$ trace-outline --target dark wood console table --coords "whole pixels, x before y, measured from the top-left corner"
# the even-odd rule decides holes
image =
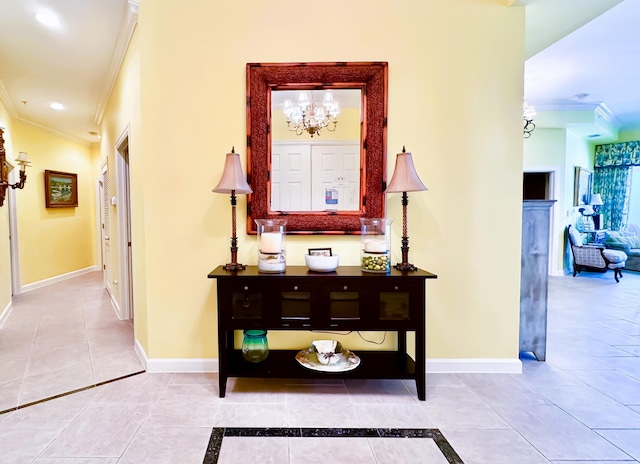
[[[392,269],[389,274],[363,273],[359,267],[344,266],[331,273],[313,273],[303,266],[287,266],[286,271],[278,274],[259,273],[256,266],[248,266],[244,271],[226,271],[220,265],[207,276],[217,280],[219,367],[219,396],[225,397],[227,377],[318,378],[415,379],[419,400],[425,400],[425,279],[434,279],[438,276],[422,270],[403,272]],[[234,331],[246,329],[342,331],[397,331],[397,346],[395,351],[372,350],[355,352],[362,362],[353,370],[337,373],[320,372],[303,367],[295,359],[298,350],[271,350],[266,360],[260,363],[251,363],[243,359],[241,349],[234,346]],[[406,352],[406,332],[415,332],[416,360],[412,359]],[[332,338],[320,334],[317,339]]]

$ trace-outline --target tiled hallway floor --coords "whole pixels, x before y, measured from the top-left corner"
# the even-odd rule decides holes
[[[29,403],[143,370],[142,364],[134,350],[133,326],[131,320],[122,321],[118,319],[102,282],[102,272],[93,272],[21,294],[13,297],[13,309],[0,331],[0,411]]]
[[[427,401],[417,401],[413,382],[346,380],[315,381],[230,379],[226,398],[218,398],[216,374],[142,374],[0,415],[0,462],[45,464],[240,463],[394,463],[449,463],[433,438],[402,438],[334,433],[324,438],[322,429],[365,429],[438,429],[464,464],[589,464],[638,463],[640,459],[640,274],[628,272],[618,285],[611,274],[584,273],[577,277],[553,277],[550,281],[548,350],[546,363],[524,357],[524,374],[427,374]],[[243,428],[259,429],[252,435]]]

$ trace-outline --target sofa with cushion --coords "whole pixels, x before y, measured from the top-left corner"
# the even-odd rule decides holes
[[[605,246],[609,249],[623,251],[627,254],[627,259],[625,269],[636,271],[640,271],[640,234],[636,234],[633,228],[628,227],[623,231],[609,231],[605,233]]]

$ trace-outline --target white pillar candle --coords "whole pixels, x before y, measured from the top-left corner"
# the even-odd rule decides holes
[[[382,253],[387,251],[386,240],[377,240],[372,239],[364,241],[364,252]]]
[[[263,253],[280,253],[282,250],[282,234],[278,232],[266,232],[261,234],[260,243],[260,251]]]

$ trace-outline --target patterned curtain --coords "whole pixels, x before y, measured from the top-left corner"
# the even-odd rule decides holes
[[[594,174],[594,187],[593,192],[600,193],[604,204],[600,210],[603,215],[603,221],[602,228],[618,231],[627,221],[631,188],[632,170],[631,166],[615,166],[613,167],[596,167]]]
[[[640,141],[633,141],[629,142],[625,142],[612,144],[600,145],[596,146],[595,153],[595,167],[625,166],[640,165]]]

